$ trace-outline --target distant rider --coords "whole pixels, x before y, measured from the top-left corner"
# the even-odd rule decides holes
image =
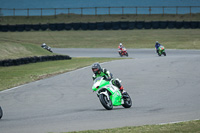
[[[120,43],[118,47],[118,52],[121,53],[124,47],[122,43]]]
[[[155,46],[155,47],[157,54],[159,50],[158,49],[161,45],[157,40]]]
[[[44,43],[40,46],[42,47],[46,47],[46,44]]]
[[[107,69],[103,68],[102,69],[99,63],[94,63],[92,66],[92,70],[94,74],[93,77],[93,79],[94,81],[97,77],[101,76],[108,80],[112,80],[112,84],[117,87],[118,87],[121,93],[123,94],[125,92],[123,87],[119,81],[118,79],[113,79],[112,75]]]

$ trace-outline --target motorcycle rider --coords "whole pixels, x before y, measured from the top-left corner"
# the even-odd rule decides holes
[[[158,49],[161,45],[157,40],[155,46],[155,47],[157,54],[159,50]]]
[[[46,48],[47,46],[44,42],[41,46],[42,48]]]
[[[121,53],[124,47],[122,43],[119,43],[118,49],[119,53]]]
[[[94,80],[98,77],[101,76],[108,80],[112,80],[112,84],[117,87],[118,87],[121,93],[124,94],[125,94],[124,88],[123,87],[119,81],[118,79],[113,79],[112,75],[107,69],[103,68],[102,69],[99,63],[94,63],[92,66],[92,70],[94,74],[93,76],[93,80]]]

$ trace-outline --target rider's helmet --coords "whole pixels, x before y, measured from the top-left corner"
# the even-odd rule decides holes
[[[156,45],[157,44],[160,42],[156,41]]]
[[[94,63],[92,66],[92,70],[94,74],[100,73],[101,69],[101,67],[99,63]]]
[[[119,44],[120,48],[124,47],[123,46],[122,43]]]

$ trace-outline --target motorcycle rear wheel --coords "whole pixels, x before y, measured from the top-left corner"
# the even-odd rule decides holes
[[[110,99],[110,97],[108,100],[107,96],[103,95],[105,94],[100,94],[99,97],[101,103],[104,107],[104,108],[108,110],[112,110],[113,109],[113,105]]]
[[[132,102],[131,98],[128,93],[124,94],[126,95],[126,98],[122,98],[124,99],[124,104],[122,106],[125,108],[130,108],[132,106]]]

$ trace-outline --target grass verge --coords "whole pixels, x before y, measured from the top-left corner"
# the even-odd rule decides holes
[[[9,59],[13,59],[26,57],[39,56],[51,55],[55,55],[54,53],[50,53],[50,52],[44,49],[37,45],[32,44],[18,43],[9,41],[11,40],[2,42],[1,38],[0,40],[0,60]]]
[[[199,37],[200,33],[200,29],[161,29],[155,30],[155,29],[148,30],[110,30],[96,31],[98,30],[92,31],[42,31],[20,32],[0,32],[0,51],[3,44],[5,46],[9,44],[11,45],[14,44],[34,44],[39,46],[43,43],[45,43],[51,47],[64,48],[117,48],[119,43],[122,42],[126,48],[154,48],[155,42],[158,41],[166,47],[166,49],[200,49],[200,39]]]
[[[18,66],[4,67],[0,67],[0,91],[17,86],[34,81],[49,77],[55,75],[70,71],[87,66],[88,66],[94,63],[95,62],[105,62],[113,60],[117,60],[120,58],[73,58],[70,60],[52,61],[35,63],[24,65]]]
[[[97,130],[92,130],[82,131],[76,132],[78,131],[72,132],[67,132],[70,133],[199,133],[200,131],[200,120],[193,120],[195,121],[190,121],[178,123],[171,124],[157,125],[149,125],[141,126],[131,127],[115,128],[111,129]]]

